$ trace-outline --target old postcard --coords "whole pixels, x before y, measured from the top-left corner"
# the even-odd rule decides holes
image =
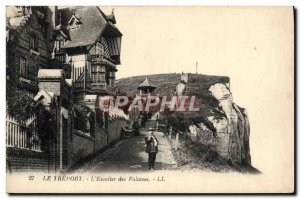
[[[129,193],[294,193],[294,182],[294,40],[294,7],[121,7],[75,6],[6,6],[6,189],[8,193],[93,193],[106,194]]]

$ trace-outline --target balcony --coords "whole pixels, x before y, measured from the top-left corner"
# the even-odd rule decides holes
[[[74,85],[75,90],[78,89],[90,89],[91,87],[91,82],[86,82],[85,87],[84,86],[84,82],[75,82]]]
[[[97,82],[91,82],[91,89],[94,90],[106,90],[107,85],[105,84],[107,83]]]
[[[106,73],[106,71],[105,66],[98,65],[94,65],[93,67],[92,65],[92,73]]]
[[[109,93],[115,93],[113,88],[105,83],[97,82],[91,82],[91,90],[94,91],[98,91],[96,90],[101,91],[105,91]]]
[[[94,93],[104,93],[109,95],[111,94],[115,94],[114,88],[110,86],[105,83],[95,82],[86,82],[86,87],[84,87],[84,83],[82,82],[75,82],[74,85],[75,92],[78,91],[78,92],[87,91]]]
[[[115,64],[114,64],[112,59],[104,57],[103,55],[97,54],[95,55],[90,55],[90,59],[92,64],[101,64],[106,65],[110,67],[114,70],[116,70],[116,68]]]

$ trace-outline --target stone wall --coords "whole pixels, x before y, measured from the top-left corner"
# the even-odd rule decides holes
[[[47,172],[48,170],[48,154],[41,152],[32,151],[24,149],[12,148],[6,148],[6,168],[7,172],[20,172],[33,171],[31,170],[38,171],[42,171]]]
[[[55,81],[43,80],[42,82],[40,79],[39,86],[39,90],[44,90],[48,92],[53,92],[58,96],[60,95],[61,89],[61,80]]]
[[[106,129],[101,128],[96,125],[95,131],[95,135],[94,137],[86,135],[83,133],[76,130],[73,131],[72,151],[71,160],[71,164],[75,163],[82,159],[83,159],[88,156],[97,152],[111,144],[112,144],[118,141],[122,138],[122,133],[121,129],[123,125],[125,125],[126,121],[120,120],[116,120],[109,123],[109,127],[110,128]]]
[[[74,163],[94,153],[94,138],[91,137],[75,130],[73,131],[72,152],[72,162],[74,162]]]
[[[127,121],[119,120],[115,120],[117,121],[110,122],[108,126],[109,135],[108,136],[108,140],[109,144],[113,143],[121,139],[122,137],[122,126],[125,126],[126,122]]]
[[[96,124],[95,133],[95,150],[96,152],[99,151],[108,145],[108,133],[109,133],[108,131],[103,129],[104,128],[99,128]]]

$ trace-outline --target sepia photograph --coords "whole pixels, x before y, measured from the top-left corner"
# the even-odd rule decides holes
[[[295,11],[293,7],[210,7],[190,6],[165,7],[73,6],[62,6],[8,5],[6,9],[6,112],[5,120],[6,142],[6,193],[93,193],[106,194],[129,193],[145,194],[184,193],[210,194],[225,193],[294,193],[295,164],[294,155],[294,94],[294,17]]]

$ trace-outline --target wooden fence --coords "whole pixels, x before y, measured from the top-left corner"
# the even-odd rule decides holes
[[[23,122],[18,122],[14,117],[7,115],[6,118],[6,146],[8,147],[12,147],[24,149],[27,149],[35,151],[41,151],[41,142],[39,138],[38,133],[36,129],[37,123],[37,119],[34,115],[30,117],[27,121]],[[29,137],[30,130],[32,130],[31,134]],[[29,128],[30,125],[33,128]]]

